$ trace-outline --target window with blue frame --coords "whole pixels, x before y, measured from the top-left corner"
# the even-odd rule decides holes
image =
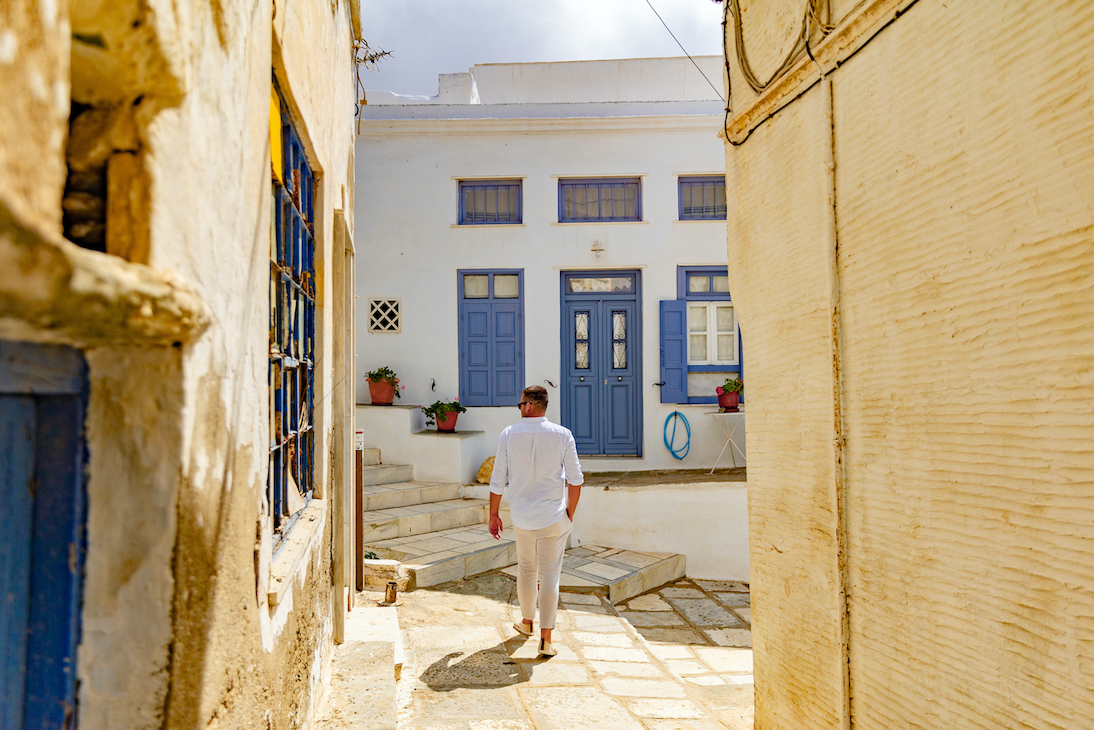
[[[522,222],[522,186],[520,180],[498,180],[482,181],[466,180],[459,183],[460,198],[459,225],[518,224]]]
[[[517,404],[524,386],[523,281],[523,270],[457,270],[460,400],[464,406],[512,406]]]
[[[729,290],[727,266],[679,266],[677,272],[677,299],[661,301],[661,402],[666,403],[711,403],[715,401],[713,385],[707,386],[719,378],[742,372],[741,339],[736,314]]]
[[[679,220],[726,220],[727,213],[725,176],[681,176],[678,180]]]
[[[639,178],[609,178],[607,179],[563,179],[559,181],[559,197],[558,206],[559,222],[604,222],[641,221],[641,188]]]
[[[273,193],[273,237],[270,266],[269,400],[271,435],[267,497],[273,520],[275,548],[279,543],[313,494],[314,433],[313,416],[314,401],[316,289],[314,223],[314,179],[299,136],[279,92],[281,126],[279,155],[274,156]]]

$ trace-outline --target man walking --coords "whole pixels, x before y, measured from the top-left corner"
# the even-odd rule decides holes
[[[527,637],[532,635],[537,596],[537,573],[539,588],[540,632],[539,655],[554,656],[558,652],[550,645],[558,604],[561,569],[567,539],[570,534],[583,480],[574,439],[569,429],[546,421],[548,393],[541,385],[524,389],[519,405],[523,421],[505,428],[500,436],[490,484],[490,508],[489,531],[497,539],[503,528],[499,512],[501,497],[508,484],[510,512],[516,536],[518,577],[517,582],[518,596],[523,620],[514,624],[516,630]]]

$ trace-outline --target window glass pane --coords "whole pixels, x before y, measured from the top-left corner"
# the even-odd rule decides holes
[[[707,323],[708,311],[706,306],[690,306],[688,310],[689,332],[707,332]]]
[[[574,292],[631,292],[633,280],[629,277],[605,277],[603,278],[569,278],[569,291]]]
[[[689,184],[683,184],[681,187],[681,197],[682,217],[686,217],[692,214],[692,198],[693,186]]]
[[[728,335],[718,334],[717,341],[718,352],[717,359],[720,361],[735,361],[733,343],[734,339],[733,335]]]
[[[707,338],[705,334],[700,335],[690,335],[690,345],[689,360],[693,362],[707,361]]]
[[[520,222],[521,218],[520,211],[518,205],[518,186],[510,186],[508,190],[508,202],[509,220],[513,222]]]
[[[723,183],[715,186],[715,211],[716,217],[725,217],[727,214],[726,189],[725,184]]]
[[[637,208],[636,204],[638,188],[637,184],[628,184],[625,188],[625,217],[633,219],[637,219]]]
[[[710,277],[707,275],[688,275],[688,288],[689,292],[698,293],[710,292]]]
[[[474,222],[474,191],[471,189],[465,188],[463,192],[464,200],[464,222]]]
[[[713,217],[715,213],[715,189],[713,184],[707,184],[703,186],[703,213],[704,217]]]
[[[500,221],[505,221],[509,219],[509,201],[507,187],[503,187],[498,190],[496,194],[498,219]]]
[[[497,222],[497,190],[492,188],[483,192],[485,204],[485,211],[484,220],[487,222]]]
[[[624,369],[627,367],[626,360],[626,343],[622,342],[613,343],[613,369]]]
[[[716,313],[717,330],[720,332],[733,332],[733,308],[730,306],[717,306]]]
[[[712,278],[713,282],[712,291],[722,293],[728,293],[729,291],[728,276],[713,276]]]
[[[577,342],[576,344],[575,365],[576,369],[589,369],[589,342]]]
[[[485,221],[486,191],[482,188],[474,190],[475,202],[474,208],[475,212],[475,220],[479,222]]]
[[[586,312],[578,312],[575,316],[575,322],[576,340],[588,340],[589,336],[588,329],[588,320],[589,314]]]
[[[586,211],[583,217],[594,218],[600,217],[601,213],[600,204],[599,187],[595,185],[584,187],[583,188],[587,197],[587,206]]]
[[[576,191],[572,188],[568,187],[563,189],[563,218],[570,219],[576,217],[575,195]]]
[[[612,190],[613,198],[613,217],[623,217],[627,216],[624,204],[626,189],[629,186],[623,185],[615,185]]]
[[[626,312],[613,312],[613,340],[626,340]]]
[[[464,274],[464,298],[468,299],[487,298],[489,293],[488,290],[488,275],[478,275]]]
[[[496,274],[494,277],[494,298],[519,298],[519,279],[518,275],[512,274]]]

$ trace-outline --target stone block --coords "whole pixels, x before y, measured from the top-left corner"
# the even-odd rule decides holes
[[[151,182],[145,168],[144,153],[119,152],[111,155],[107,164],[107,191],[106,252],[134,263],[148,264],[150,256],[150,192]]]
[[[605,675],[614,675],[628,677],[651,678],[663,678],[663,673],[658,667],[650,663],[646,663],[615,661],[590,661],[589,666],[594,673]]]
[[[670,628],[658,628],[636,627],[636,629],[647,641],[657,643],[704,645],[708,645],[708,640],[698,632],[692,629]]]
[[[634,643],[632,639],[624,633],[612,634],[606,634],[586,632],[574,632],[571,636],[574,642],[580,645],[603,647],[624,648],[632,647]]]
[[[518,691],[530,709],[537,730],[603,730],[607,728],[614,730],[644,730],[621,703],[590,687],[520,687]]]
[[[670,611],[650,611],[646,612],[634,611],[626,611],[620,615],[633,626],[638,627],[683,627],[687,626],[686,622],[678,615],[674,612]]]
[[[725,628],[718,629],[705,629],[704,632],[713,644],[717,646],[730,647],[746,647],[751,648],[752,644],[752,638],[751,631],[746,628],[739,629]]]
[[[743,625],[739,618],[710,598],[676,598],[668,597],[669,603],[675,607],[679,613],[694,625],[702,627],[718,627],[739,628]]]
[[[705,714],[698,706],[687,700],[644,699],[631,700],[627,703],[631,710],[640,717],[670,719],[694,719],[703,718]]]
[[[684,698],[683,688],[675,682],[664,679],[657,680],[651,679],[607,677],[600,680],[601,685],[608,694],[624,697],[679,698]]]
[[[753,655],[751,650],[715,647],[695,647],[695,653],[703,662],[713,670],[717,672],[744,673],[751,674],[753,670]]]
[[[651,662],[650,656],[640,649],[630,648],[588,646],[582,648],[582,653],[588,661],[601,661],[647,663]]]
[[[489,484],[493,469],[495,457],[489,457],[484,460],[477,473],[476,478],[476,482],[482,484]]]
[[[673,611],[673,607],[666,602],[657,595],[648,594],[638,596],[627,601],[626,606],[629,611],[648,611],[669,612]]]

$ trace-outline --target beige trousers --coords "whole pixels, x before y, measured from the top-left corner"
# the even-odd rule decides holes
[[[554,629],[559,599],[559,588],[563,557],[568,537],[572,529],[571,521],[564,515],[561,520],[553,525],[537,530],[524,530],[514,527],[517,550],[517,579],[518,599],[524,620],[534,620],[537,598],[537,577],[539,588],[538,593],[541,629]]]

